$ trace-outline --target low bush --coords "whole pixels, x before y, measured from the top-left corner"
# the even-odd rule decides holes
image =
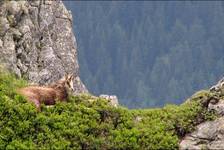
[[[173,105],[168,105],[163,108],[157,109],[127,110],[129,109],[120,106],[116,108],[110,105],[105,99],[99,98],[95,98],[89,95],[70,96],[68,103],[62,102],[58,103],[52,107],[42,106],[42,112],[37,112],[34,105],[27,102],[25,98],[16,93],[16,89],[27,85],[27,82],[21,79],[17,79],[14,75],[0,71],[0,149],[178,149],[178,145],[179,139],[189,132],[191,132],[198,123],[213,118],[212,114],[207,112],[200,102],[201,97],[194,96],[194,100],[189,100],[185,103],[179,106]]]

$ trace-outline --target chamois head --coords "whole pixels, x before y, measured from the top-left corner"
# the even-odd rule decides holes
[[[70,74],[66,74],[63,79],[65,84],[65,87],[67,91],[74,91],[73,83],[74,77],[74,76]]]
[[[49,87],[57,89],[65,88],[66,92],[68,93],[72,93],[74,90],[73,84],[74,76],[70,74],[66,74],[65,76],[56,82],[51,84],[50,86],[49,84]]]

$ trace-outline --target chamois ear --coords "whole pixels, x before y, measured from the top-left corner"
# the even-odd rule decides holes
[[[73,74],[72,79],[72,80],[76,80],[74,79],[76,78]]]
[[[65,80],[69,79],[68,78],[68,74],[65,74],[63,78]]]
[[[71,74],[68,75],[68,80],[71,81],[74,79],[74,76]]]
[[[73,75],[71,75],[71,80],[74,80],[75,78],[75,76]]]

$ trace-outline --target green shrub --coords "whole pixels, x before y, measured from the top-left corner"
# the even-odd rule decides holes
[[[68,103],[63,102],[59,103],[52,107],[48,107],[42,104],[42,112],[37,112],[34,105],[28,102],[20,95],[16,94],[16,89],[27,85],[26,81],[17,78],[13,75],[0,71],[0,149],[71,149],[69,148],[78,149],[178,149],[178,145],[179,139],[187,133],[192,131],[197,124],[201,121],[213,118],[211,113],[207,113],[206,108],[202,107],[200,101],[201,95],[198,99],[194,97],[190,100],[180,106],[172,105],[168,105],[163,108],[159,109],[129,110],[122,107],[117,108],[110,106],[106,100],[99,98],[93,98],[92,96],[88,95],[71,96]]]

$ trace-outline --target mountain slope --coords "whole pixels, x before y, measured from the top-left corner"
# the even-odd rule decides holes
[[[1,71],[0,76],[0,148],[37,149],[35,148],[46,149],[63,149],[67,148],[84,149],[178,149],[179,142],[184,135],[194,130],[196,125],[207,120],[215,119],[213,113],[207,111],[207,106],[210,100],[214,95],[206,91],[202,91],[193,96],[180,106],[174,105],[168,105],[163,108],[154,109],[130,110],[120,106],[116,108],[110,105],[107,100],[100,98],[96,98],[89,95],[71,96],[68,103],[58,103],[52,107],[47,107],[42,104],[42,112],[37,112],[33,104],[27,103],[25,99],[16,93],[16,89],[27,85],[26,81],[15,78],[15,76]]]
[[[25,98],[20,95],[15,91],[20,88],[29,85],[31,81],[41,84],[47,84],[54,81],[65,73],[71,73],[77,76],[74,85],[76,89],[76,94],[87,91],[79,78],[78,73],[78,67],[76,55],[76,48],[71,28],[71,21],[68,13],[61,1],[41,1],[0,1],[0,60],[12,73],[0,68],[0,149],[105,149],[167,149],[190,148],[194,147],[203,148],[224,148],[219,143],[223,141],[221,136],[223,132],[222,128],[223,102],[224,96],[222,86],[219,92],[211,92],[207,90],[198,92],[191,97],[179,106],[175,105],[168,105],[162,108],[150,109],[142,109],[130,110],[120,106],[114,108],[108,100],[90,95],[70,95],[67,103],[58,103],[52,107],[42,106],[42,112],[37,112],[33,104],[27,102]],[[209,127],[216,125],[214,131]],[[57,24],[62,30],[58,31]],[[212,138],[206,136],[212,134]],[[104,86],[110,88],[106,83]],[[29,81],[20,78],[21,76]]]

